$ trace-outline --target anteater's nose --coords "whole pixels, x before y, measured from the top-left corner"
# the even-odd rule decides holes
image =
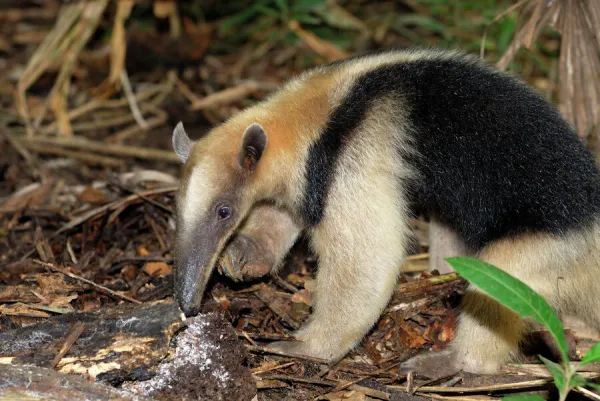
[[[177,283],[175,293],[180,308],[186,317],[189,317],[197,315],[201,309],[202,294],[203,286],[199,288],[197,280],[185,280],[184,278],[183,282]]]
[[[180,302],[180,308],[186,317],[187,318],[192,317],[198,315],[200,311],[200,307],[198,306],[186,304],[181,304]]]

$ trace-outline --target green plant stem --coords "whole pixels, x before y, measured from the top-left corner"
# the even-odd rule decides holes
[[[571,381],[572,377],[575,373],[575,369],[570,365],[569,359],[562,358],[561,364],[564,370],[565,380],[563,388],[559,388],[559,401],[566,401],[567,396],[571,389]]]

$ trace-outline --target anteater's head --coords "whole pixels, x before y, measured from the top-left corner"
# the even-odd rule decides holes
[[[175,294],[181,308],[187,317],[199,313],[204,290],[220,254],[234,232],[251,208],[257,195],[255,182],[257,177],[257,168],[267,146],[267,136],[261,125],[254,123],[233,133],[220,128],[195,142],[190,140],[180,122],[173,132],[173,145],[176,153],[184,164],[177,202],[178,221],[175,248]]]

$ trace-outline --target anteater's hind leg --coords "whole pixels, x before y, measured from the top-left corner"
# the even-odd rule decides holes
[[[478,258],[500,268],[524,282],[546,299],[551,306],[559,313],[572,310],[592,312],[592,320],[597,320],[598,310],[591,310],[596,301],[582,292],[584,288],[591,290],[598,287],[598,268],[595,259],[595,234],[576,233],[562,236],[554,236],[539,234],[531,234],[503,240],[491,244],[479,254]],[[519,357],[519,346],[527,329],[531,326],[516,314],[485,295],[475,288],[471,286],[463,298],[462,311],[455,339],[448,350],[441,355],[448,359],[449,367],[476,373],[496,373],[503,364]],[[412,369],[425,373],[434,370],[441,360],[433,353],[407,361],[403,366],[404,371]]]
[[[219,263],[224,273],[235,280],[259,277],[270,273],[275,273],[279,268],[288,252],[299,236],[300,228],[294,221],[289,213],[270,204],[263,204],[255,207],[243,225],[236,233],[224,251]]]
[[[463,240],[459,237],[457,233],[446,225],[440,222],[436,218],[431,218],[429,225],[429,271],[437,270],[439,273],[444,274],[454,271],[449,264],[444,259],[456,256],[470,256],[467,248]]]

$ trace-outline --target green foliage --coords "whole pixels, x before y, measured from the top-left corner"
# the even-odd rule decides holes
[[[293,3],[291,8],[293,12],[304,13],[309,12],[324,5],[326,0],[300,0]]]
[[[524,318],[532,317],[547,328],[556,343],[561,355],[561,365],[539,356],[552,375],[560,396],[560,401],[564,401],[572,388],[585,386],[600,390],[600,385],[588,382],[575,371],[588,364],[600,361],[600,343],[595,344],[582,359],[576,370],[571,365],[568,358],[568,347],[564,333],[563,326],[556,314],[543,298],[524,283],[492,265],[476,259],[464,257],[453,257],[446,260],[459,274],[486,294],[508,308],[514,311]],[[538,401],[541,397],[533,395],[504,396],[504,400],[515,401]]]
[[[544,398],[538,395],[526,394],[528,395],[522,394],[520,395],[511,395],[504,397],[503,398],[504,401],[545,401]]]
[[[560,390],[560,389],[564,388],[567,381],[562,366],[556,363],[551,361],[540,355],[539,357],[550,372],[553,376],[556,387]]]
[[[569,387],[570,389],[581,386],[586,386],[587,383],[585,379],[580,375],[576,373],[574,373],[571,377],[570,381],[569,382]]]
[[[245,8],[239,12],[225,19],[218,28],[221,35],[228,35],[229,37],[244,36],[251,36],[257,31],[251,26],[244,26],[248,23],[256,23],[265,17],[269,17],[269,26],[260,29],[275,28],[281,30],[287,30],[287,23],[293,20],[296,20],[303,24],[314,25],[319,25],[322,21],[318,15],[313,13],[313,11],[325,5],[326,0],[260,0],[255,2],[250,6]],[[286,33],[282,32],[279,38],[284,38]],[[237,35],[232,34],[234,30],[239,31]]]
[[[588,364],[593,363],[600,361],[600,343],[596,343],[586,354],[582,359],[579,365],[581,367]]]
[[[586,382],[585,386],[588,387],[589,387],[597,391],[600,391],[600,384],[590,382]]]

